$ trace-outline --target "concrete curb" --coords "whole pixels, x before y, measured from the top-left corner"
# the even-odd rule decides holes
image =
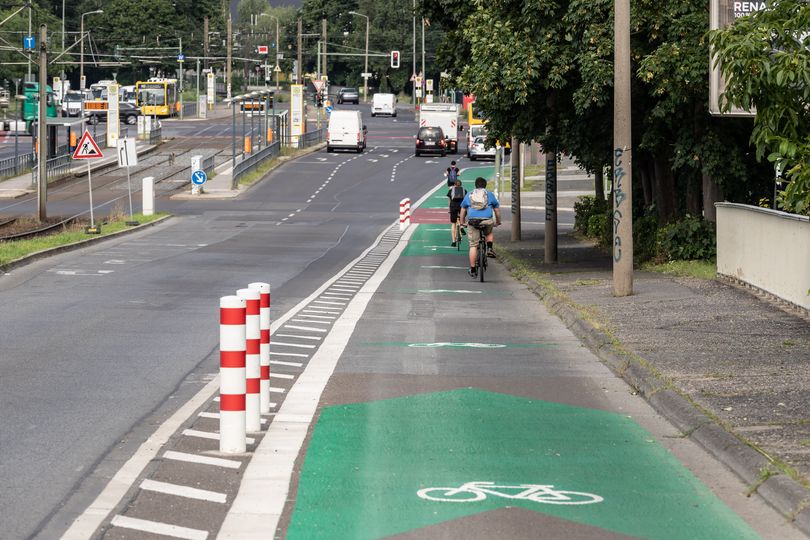
[[[11,261],[5,265],[0,265],[0,271],[7,272],[10,270],[21,267],[41,259],[61,253],[77,250],[85,247],[89,244],[111,239],[138,231],[147,227],[154,226],[163,222],[172,217],[170,214],[157,219],[151,222],[136,226],[106,235],[90,238],[73,243],[42,250]]]
[[[620,349],[612,338],[583,318],[578,310],[582,308],[560,293],[545,285],[528,277],[519,277],[521,281],[527,284],[530,290],[542,300],[551,313],[559,317],[573,333],[617,375],[638,391],[653,407],[656,411],[678,428],[685,437],[694,441],[729,468],[768,503],[805,534],[810,535],[810,492],[794,480],[776,471],[768,458],[747,444],[670,387],[669,383],[647,366],[642,358],[635,358]],[[514,275],[516,268],[512,261],[499,257],[499,261]],[[767,471],[773,472],[772,476],[765,475]]]

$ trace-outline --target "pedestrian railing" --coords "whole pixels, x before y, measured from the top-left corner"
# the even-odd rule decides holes
[[[233,170],[232,189],[236,189],[239,184],[240,179],[254,170],[264,162],[279,155],[281,147],[280,142],[276,142],[270,145],[237,163]]]
[[[0,160],[0,177],[7,177],[18,176],[24,170],[29,168],[33,165],[35,158],[35,154],[32,152],[10,157]]]
[[[155,128],[157,129],[152,129],[149,133],[149,144],[153,145],[158,144],[162,141],[162,127]]]
[[[202,164],[202,169],[208,174],[212,173],[215,167],[215,154],[213,154],[203,159]]]
[[[182,118],[189,118],[196,117],[197,113],[198,104],[195,102],[191,102],[187,103],[184,103],[182,107]]]
[[[72,154],[68,153],[48,159],[46,163],[46,172],[47,182],[64,177],[71,172],[72,158]],[[34,164],[32,168],[32,184],[34,185],[38,183],[38,165]]]
[[[301,149],[309,147],[320,143],[324,141],[326,129],[322,127],[321,129],[314,131],[306,133],[298,137],[298,148]]]

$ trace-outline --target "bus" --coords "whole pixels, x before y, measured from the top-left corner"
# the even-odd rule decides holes
[[[136,84],[136,104],[144,115],[162,117],[168,117],[176,115],[179,111],[180,104],[178,98],[177,85],[177,81],[173,79],[159,79],[153,78],[148,81],[138,81]]]
[[[39,83],[35,82],[25,82],[23,88],[23,94],[25,98],[22,109],[22,118],[25,122],[26,130],[33,135],[34,123],[38,118],[39,110]],[[46,117],[50,117],[55,118],[57,115],[55,99],[55,94],[50,86],[46,86],[47,99],[46,102]]]

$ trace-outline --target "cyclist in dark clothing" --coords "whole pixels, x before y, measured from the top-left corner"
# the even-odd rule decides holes
[[[461,204],[467,192],[463,187],[460,179],[457,179],[447,192],[447,196],[449,200],[449,208],[451,227],[451,246],[456,248],[457,242],[461,241],[460,235],[465,233],[459,221],[459,217],[461,209]]]

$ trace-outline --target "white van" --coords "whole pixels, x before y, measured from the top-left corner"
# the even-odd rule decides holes
[[[363,124],[361,112],[356,110],[333,110],[330,116],[327,131],[327,152],[332,152],[336,149],[341,149],[354,150],[360,154],[366,147],[366,126]]]
[[[394,94],[386,93],[379,93],[374,94],[371,109],[372,118],[378,115],[389,115],[393,117],[397,116],[396,106],[397,102],[396,96]]]

